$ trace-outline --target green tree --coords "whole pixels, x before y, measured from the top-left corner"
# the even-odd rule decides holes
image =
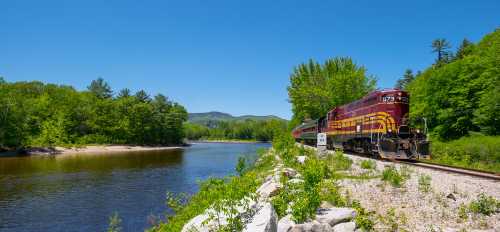
[[[121,89],[119,92],[117,97],[119,98],[123,98],[130,97],[131,95],[131,90],[127,88],[123,88],[125,89]]]
[[[451,47],[450,43],[445,39],[443,38],[439,39],[436,39],[433,41],[431,46],[433,50],[433,52],[437,53],[436,65],[440,65],[447,62],[449,57],[451,53],[450,54],[449,50]]]
[[[351,58],[345,57],[337,57],[332,59],[327,60],[324,64],[320,64],[313,60],[299,65],[295,67],[290,77],[290,84],[288,87],[289,100],[292,105],[293,116],[291,126],[293,126],[308,118],[318,118],[325,115],[332,108],[358,99],[365,95],[374,89],[376,81],[373,77],[367,75],[365,68],[354,63]]]
[[[141,102],[150,102],[151,100],[150,96],[143,90],[139,90],[141,91],[136,92],[135,96],[136,98],[137,99]]]
[[[466,54],[448,63],[443,63],[439,66],[434,66],[427,69],[412,82],[408,86],[411,95],[410,114],[411,118],[423,117],[427,119],[428,125],[432,132],[442,139],[455,139],[468,134],[472,131],[481,131],[487,134],[494,135],[498,134],[498,124],[499,120],[498,107],[498,100],[500,68],[500,29],[486,36],[476,45],[463,45]],[[464,54],[462,51],[457,53]]]
[[[398,79],[397,83],[396,84],[395,88],[405,90],[408,84],[412,82],[415,78],[411,69],[407,69],[404,74],[402,78]]]
[[[96,143],[133,144],[167,145],[181,143],[184,135],[183,124],[187,119],[187,112],[180,104],[169,101],[166,96],[159,95],[152,101],[140,101],[134,97],[125,97],[111,98],[111,90],[104,81],[95,80],[91,85],[93,90],[80,92],[69,86],[49,84],[44,84],[40,82],[7,82],[0,84],[0,150],[21,148],[28,146],[49,146]]]
[[[107,82],[105,82],[103,78],[99,78],[97,79],[92,81],[90,85],[90,86],[87,87],[89,91],[99,98],[103,99],[107,98],[111,98],[113,93],[111,89],[111,88]]]
[[[471,54],[473,49],[473,43],[468,40],[465,37],[457,50],[455,57],[455,59],[462,59],[467,55]]]

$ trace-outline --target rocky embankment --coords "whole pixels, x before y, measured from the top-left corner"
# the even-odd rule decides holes
[[[330,231],[427,231],[455,232],[472,231],[500,231],[500,183],[496,181],[441,171],[372,159],[336,152],[323,152],[319,156],[313,148],[300,147],[300,150],[280,156],[288,162],[284,162],[272,150],[266,155],[273,160],[273,166],[261,175],[263,179],[254,194],[244,199],[232,210],[225,210],[210,208],[200,215],[193,218],[184,226],[182,231],[217,231],[221,225],[234,222],[235,218],[241,221],[241,231],[277,231],[281,232]]]
[[[204,213],[193,218],[183,226],[182,232],[188,232],[197,231],[202,232],[215,231],[222,225],[227,224],[230,218],[239,217],[244,223],[242,231],[249,232],[305,232],[309,231],[314,232],[325,232],[329,231],[342,232],[351,232],[356,231],[356,223],[353,221],[356,216],[356,210],[351,208],[346,208],[332,207],[328,202],[323,202],[316,212],[314,220],[309,219],[303,223],[295,223],[293,217],[290,213],[283,217],[279,218],[271,202],[272,199],[278,192],[283,190],[283,185],[280,181],[284,175],[289,183],[299,183],[304,181],[301,174],[294,169],[285,167],[280,161],[280,157],[276,156],[277,164],[270,174],[265,178],[264,183],[256,190],[256,199],[243,199],[237,208],[237,211],[230,216],[231,212],[220,213],[216,214],[214,209],[208,209]],[[299,163],[304,163],[305,157],[296,157]],[[286,212],[290,212],[289,208]]]

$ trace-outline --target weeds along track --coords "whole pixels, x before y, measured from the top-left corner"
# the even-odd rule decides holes
[[[427,161],[420,161],[414,160],[416,161],[393,160],[389,159],[377,158],[364,154],[354,152],[350,152],[346,154],[348,154],[370,159],[385,161],[396,163],[405,164],[425,168],[459,174],[472,176],[482,178],[498,181],[500,181],[500,173],[497,173],[472,169],[439,164],[432,163]],[[303,146],[316,149],[316,147],[304,145]],[[332,152],[329,149],[328,152]]]

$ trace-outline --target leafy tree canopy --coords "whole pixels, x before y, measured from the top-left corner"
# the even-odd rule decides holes
[[[411,95],[410,117],[425,117],[431,130],[439,137],[445,139],[452,139],[467,135],[472,131],[479,131],[491,135],[500,135],[500,88],[500,30],[498,29],[487,35],[476,45],[464,40],[458,50],[454,60],[436,67],[429,67],[411,83],[407,87]]]
[[[299,65],[295,67],[290,77],[290,84],[288,87],[289,100],[292,105],[293,116],[291,126],[295,126],[305,119],[310,118],[318,118],[326,115],[326,113],[334,107],[351,102],[360,98],[374,89],[376,82],[375,78],[367,75],[365,68],[354,63],[351,58],[345,57],[337,57],[328,60],[321,64],[313,60]]]

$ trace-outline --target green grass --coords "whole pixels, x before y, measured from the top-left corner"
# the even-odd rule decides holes
[[[403,171],[399,171],[393,166],[388,166],[383,170],[382,175],[382,180],[389,183],[394,187],[398,187],[398,188],[403,186],[407,178],[407,177]]]
[[[360,167],[364,169],[374,169],[376,168],[376,164],[375,161],[371,160],[362,160],[360,164]]]
[[[346,170],[350,169],[353,162],[351,159],[346,156],[340,151],[337,151],[332,155],[333,154],[329,154],[326,158],[326,162],[328,165],[332,170],[333,171]]]
[[[419,190],[426,193],[430,191],[431,189],[431,176],[423,174],[419,176],[418,185],[419,183]]]
[[[431,143],[431,154],[432,158],[430,162],[468,168],[495,172],[500,174],[500,136],[485,136],[477,133],[473,133],[469,136],[460,138],[461,139],[445,142],[434,140]]]

